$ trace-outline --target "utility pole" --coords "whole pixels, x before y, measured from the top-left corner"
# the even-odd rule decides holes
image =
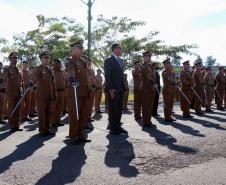
[[[83,1],[85,0],[80,0],[88,7],[88,54],[87,52],[88,57],[91,57],[91,49],[92,37],[91,28],[92,14],[91,15],[92,6],[95,1],[96,0],[91,1],[93,0],[88,0],[88,2]]]

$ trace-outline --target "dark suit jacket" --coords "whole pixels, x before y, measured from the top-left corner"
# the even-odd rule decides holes
[[[123,92],[125,88],[123,78],[123,65],[121,61],[121,66],[116,59],[112,54],[111,57],[107,58],[104,63],[105,78],[106,84],[106,90],[115,89],[120,92]]]
[[[159,92],[161,88],[160,83],[160,76],[158,72],[156,70],[155,73],[156,81],[155,81],[157,85]]]

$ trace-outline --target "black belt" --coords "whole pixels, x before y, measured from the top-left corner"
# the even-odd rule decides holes
[[[57,91],[65,91],[65,89],[57,89]]]

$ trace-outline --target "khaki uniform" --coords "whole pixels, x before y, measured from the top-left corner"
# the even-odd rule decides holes
[[[53,111],[51,124],[54,125],[52,126],[60,124],[61,118],[61,113],[63,112],[64,106],[64,99],[66,86],[67,80],[65,72],[62,70],[57,68],[53,68],[53,72],[56,84],[56,88],[57,94],[56,99],[53,103]]]
[[[162,93],[163,95],[164,107],[164,111],[165,119],[170,120],[172,119],[172,114],[174,102],[175,92],[175,86],[176,82],[175,75],[173,72],[164,70],[162,73],[163,85]]]
[[[89,94],[90,84],[88,76],[88,69],[87,65],[85,61],[81,59],[71,58],[71,59],[68,64],[67,67],[68,76],[71,77],[71,76],[75,77],[79,84],[78,88],[77,89],[78,102],[79,120],[77,119],[76,114],[75,104],[74,91],[72,86],[70,83],[68,90],[69,118],[70,129],[69,130],[69,136],[71,140],[82,139],[86,136],[84,134],[84,130],[87,120],[89,119],[90,107]]]
[[[205,97],[204,90],[204,79],[202,73],[196,70],[193,74],[194,88],[196,92],[201,99],[202,101],[202,97]],[[200,101],[198,97],[194,94],[195,99],[194,106],[195,110],[197,113],[201,112],[201,107],[203,102]]]
[[[5,98],[5,90],[3,84],[3,79],[4,81],[3,74],[3,70],[0,70],[0,120],[1,122],[4,118],[4,112]]]
[[[16,67],[12,65],[9,66],[4,68],[3,76],[5,84],[5,93],[7,97],[7,105],[8,113],[11,114],[13,110],[19,101],[21,97],[22,87],[22,78],[20,73],[17,67]],[[19,128],[20,116],[21,107],[20,104],[12,116],[8,118],[9,123],[11,128],[14,129],[15,129]]]
[[[109,94],[107,89],[106,88],[106,83],[104,82],[103,86],[105,98],[105,112],[108,113],[108,98]]]
[[[56,86],[54,76],[51,68],[47,66],[39,65],[35,70],[34,74],[32,75],[35,82],[36,80],[37,84],[37,103],[39,119],[39,132],[43,134],[48,133],[49,131],[50,124],[51,120],[52,108],[53,102],[56,98]]]
[[[90,84],[89,95],[89,105],[90,103],[89,110],[89,114],[88,119],[91,119],[92,115],[93,108],[95,96],[96,87],[95,74],[94,70],[93,69],[88,67],[88,74],[89,80],[87,81],[89,81],[91,85]]]
[[[216,97],[217,103],[216,101],[217,105],[217,109],[221,109],[223,106],[222,107],[224,98],[225,90],[225,81],[224,74],[222,73],[217,73],[216,78],[216,84],[217,90],[219,94],[219,96],[216,92]],[[219,97],[220,95],[220,99]]]
[[[204,81],[205,79],[205,89],[206,93],[207,101],[206,109],[209,110],[211,109],[211,105],[214,94],[214,79],[212,75],[207,73],[205,76]]]
[[[206,98],[207,98],[204,93],[204,96],[201,97],[202,101],[202,107],[206,107]],[[206,71],[207,70],[203,70],[201,71],[202,79],[205,79]]]
[[[181,89],[190,102],[192,101],[193,93],[191,89],[191,88],[193,85],[192,73],[188,70],[182,70],[180,74]],[[188,102],[182,94],[180,92],[180,97],[181,109],[183,112],[183,116],[189,116],[190,114],[190,106]]]
[[[21,120],[22,120],[29,116],[30,112],[31,100],[31,90],[29,90],[26,94],[21,104]],[[30,79],[30,75],[28,70],[22,70],[21,73],[22,74],[23,86],[24,91],[29,87],[27,86]]]
[[[155,73],[154,68],[150,65],[145,63],[141,65],[142,83],[141,84],[141,94],[142,108],[143,126],[151,124],[151,117],[153,106],[155,94],[155,90],[154,86],[155,82]]]
[[[103,84],[103,80],[102,76],[100,76],[96,75],[95,78],[96,84],[95,99],[95,110],[96,112],[100,111],[100,105],[102,97]]]
[[[177,88],[175,92],[175,97],[176,101],[180,101],[180,92]],[[180,88],[181,88],[181,85],[179,80],[176,80],[176,86]]]
[[[141,71],[140,69],[136,69],[133,71],[132,72],[134,84],[134,90],[133,88],[134,96],[134,115],[135,119],[137,119],[141,118],[141,88],[142,78]]]
[[[129,86],[127,78],[125,76],[123,77],[125,89],[123,93],[123,110],[127,110],[128,108],[127,109],[128,102],[129,90]]]

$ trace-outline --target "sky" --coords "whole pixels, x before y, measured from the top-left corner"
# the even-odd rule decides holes
[[[140,28],[135,33],[137,37],[143,36],[152,30],[160,31],[158,38],[165,41],[165,44],[173,45],[188,44],[196,44],[200,47],[194,50],[194,52],[200,55],[205,60],[207,56],[211,55],[222,65],[226,65],[226,37],[224,36],[226,33],[226,0],[112,0],[96,0],[93,5],[92,11],[93,19],[94,19],[101,14],[109,18],[113,16],[128,17],[134,20],[138,20],[148,22],[145,26]],[[33,29],[37,26],[36,15],[41,14],[48,17],[61,17],[66,16],[74,18],[85,26],[87,23],[87,6],[80,1],[82,0],[0,0],[0,37],[11,39],[13,35]],[[189,59],[194,62],[195,56],[191,56],[183,55],[183,60]]]

